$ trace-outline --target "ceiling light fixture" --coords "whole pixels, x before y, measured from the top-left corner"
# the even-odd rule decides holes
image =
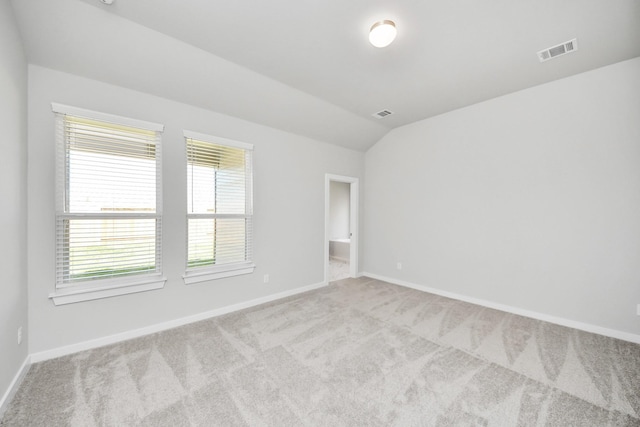
[[[394,21],[389,20],[383,20],[374,23],[370,29],[369,40],[372,45],[379,48],[386,47],[395,39],[397,32]]]

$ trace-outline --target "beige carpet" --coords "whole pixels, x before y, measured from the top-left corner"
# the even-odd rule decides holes
[[[640,425],[640,346],[625,342],[525,318],[365,278],[343,280],[325,288],[258,307],[122,343],[33,365],[0,424],[4,426],[235,426],[636,426]]]

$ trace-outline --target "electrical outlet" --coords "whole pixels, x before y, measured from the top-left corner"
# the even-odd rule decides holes
[[[264,274],[263,278],[263,282],[266,283],[270,282],[269,281],[269,274]]]
[[[17,330],[17,341],[18,345],[20,345],[22,341],[22,328],[20,325]]]
[[[397,262],[397,270],[402,270],[402,264],[401,262]]]

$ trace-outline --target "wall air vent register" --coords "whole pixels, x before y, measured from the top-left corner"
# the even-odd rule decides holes
[[[551,59],[576,51],[578,47],[577,39],[575,38],[571,40],[549,48],[542,50],[537,53],[540,62],[545,62]]]
[[[388,110],[383,110],[373,114],[371,114],[375,117],[379,119],[383,118],[389,115],[393,114],[394,113]]]

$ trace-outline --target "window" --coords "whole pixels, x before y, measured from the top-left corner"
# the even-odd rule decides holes
[[[187,190],[188,194],[187,225],[188,230],[187,247],[187,264],[184,279],[187,284],[208,280],[253,272],[254,268],[252,253],[252,145],[240,142],[185,131],[187,166]]]
[[[56,175],[56,291],[52,296],[56,305],[159,288],[165,284],[161,275],[161,238],[162,234],[161,195],[161,149],[160,138],[163,127],[155,124],[55,104],[57,145]]]

